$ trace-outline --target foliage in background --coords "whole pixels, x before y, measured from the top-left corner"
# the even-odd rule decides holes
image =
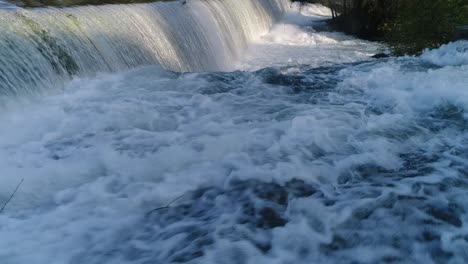
[[[391,45],[392,50],[395,55],[412,54],[417,54],[426,48],[433,48],[448,42],[453,39],[457,26],[468,25],[468,0],[306,0],[305,2],[311,2],[320,3],[330,7],[342,13],[330,22],[336,28],[350,34],[363,38],[374,40],[384,40]]]
[[[386,40],[391,44],[393,52],[397,55],[408,54],[417,54],[426,48],[434,48],[439,46],[452,40],[456,27],[462,25],[468,25],[468,0],[400,0],[397,15],[392,21],[382,24],[381,28],[384,33]]]
[[[455,29],[461,25],[468,25],[468,0],[302,0],[302,2],[321,3],[333,9],[333,20],[331,24],[339,30],[362,38],[374,40],[384,40],[391,45],[393,53],[397,55],[408,54],[417,54],[426,48],[433,48],[448,42],[453,38]],[[170,1],[168,0],[7,0],[20,6],[31,7],[54,6],[93,5],[119,3],[136,3],[160,1]],[[224,0],[228,2],[237,0]]]

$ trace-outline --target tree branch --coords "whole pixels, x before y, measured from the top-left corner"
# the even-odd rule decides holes
[[[147,211],[147,215],[151,214],[157,211],[169,208],[172,204],[184,196],[185,195],[182,195],[174,199],[165,206],[157,208],[148,212]]]
[[[19,183],[14,191],[9,198],[5,203],[1,209],[0,210],[0,215],[4,210],[5,208],[12,199],[13,197],[16,193],[23,182],[24,181],[24,177]]]

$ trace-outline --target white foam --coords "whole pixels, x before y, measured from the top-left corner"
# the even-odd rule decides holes
[[[2,1],[0,1],[0,9],[16,9],[17,7],[13,4]]]
[[[191,263],[280,263],[377,262],[389,257],[427,263],[433,260],[427,253],[436,245],[419,241],[423,220],[436,221],[430,228],[442,234],[443,250],[450,252],[462,262],[466,248],[462,238],[467,227],[455,227],[424,212],[428,205],[410,207],[412,203],[437,202],[453,205],[460,220],[466,222],[466,191],[463,186],[448,186],[450,178],[461,181],[466,178],[466,122],[468,70],[465,60],[464,42],[453,43],[414,59],[409,57],[319,69],[314,67],[363,60],[380,46],[336,33],[321,33],[286,22],[277,26],[256,45],[244,64],[245,68],[253,69],[270,65],[298,67],[282,71],[273,69],[254,72],[176,74],[154,66],[88,78],[76,78],[62,90],[48,96],[10,103],[0,114],[0,199],[6,200],[22,177],[26,180],[0,218],[0,260],[6,263],[100,263],[131,263],[166,262],[182,241],[191,240],[181,232],[172,236],[170,232],[195,224],[184,218],[170,226],[162,225],[157,218],[144,218],[147,211],[160,207],[189,190],[205,187],[223,187],[232,179],[284,183],[292,179],[301,179],[314,186],[316,195],[290,201],[285,214],[286,224],[264,232],[259,238],[272,247],[265,253],[245,238],[252,235],[251,227],[229,221],[231,211],[208,224],[216,225],[211,244],[204,245],[204,254]],[[243,236],[224,238],[219,235],[221,227],[239,228]],[[444,117],[438,107],[455,106],[454,117]],[[435,189],[448,187],[446,192],[431,193],[431,186],[414,189],[424,183],[433,184]],[[416,197],[410,202],[398,202],[397,196]],[[339,234],[348,244],[332,244]],[[400,240],[404,248],[397,248],[395,242]],[[331,251],[323,252],[330,244]],[[405,158],[410,153],[415,159]]]
[[[459,41],[455,42],[452,42],[448,44],[444,45],[437,49],[429,50],[425,50],[421,57],[422,60],[431,63],[435,64],[439,66],[456,66],[461,65],[468,64],[468,41]]]
[[[331,9],[327,7],[320,4],[301,4],[297,2],[294,2],[292,6],[292,11],[298,12],[301,14],[305,16],[312,17],[317,17],[330,18],[332,17],[332,13]]]
[[[260,40],[253,45],[251,45],[244,58],[237,67],[241,69],[249,70],[272,66],[284,66],[285,61],[290,66],[295,66],[305,64],[315,67],[329,65],[335,63],[349,63],[369,59],[371,55],[375,54],[385,49],[385,47],[379,44],[357,39],[338,32],[317,32],[314,28],[319,24],[323,27],[324,20],[329,18],[329,9],[320,5],[309,4],[305,5],[301,5],[298,3],[293,3],[292,7],[284,20],[273,27],[268,34],[264,35]]]
[[[402,113],[408,114],[410,112],[418,113],[430,110],[439,105],[450,102],[450,103],[464,107],[468,107],[468,88],[467,84],[468,76],[468,67],[464,59],[468,50],[463,52],[459,49],[467,44],[460,42],[448,44],[439,50],[428,51],[421,56],[421,60],[426,62],[429,61],[434,64],[439,65],[446,65],[446,67],[438,69],[427,69],[420,72],[412,70],[408,71],[409,66],[396,62],[386,63],[374,68],[370,72],[360,73],[349,73],[353,78],[346,79],[340,86],[348,88],[364,89],[367,93],[371,94],[374,100],[379,100],[379,103],[382,107],[389,106]]]

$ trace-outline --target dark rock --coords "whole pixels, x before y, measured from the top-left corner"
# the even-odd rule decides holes
[[[468,40],[468,25],[463,26],[457,27],[454,33],[454,40]]]
[[[370,57],[373,58],[378,59],[382,58],[386,58],[390,57],[390,55],[385,53],[380,53],[376,54]]]
[[[267,68],[257,71],[255,74],[259,76],[262,80],[264,83],[269,84],[281,86],[296,87],[300,87],[308,85],[305,81],[303,76],[287,75],[283,74],[280,70],[272,68]]]

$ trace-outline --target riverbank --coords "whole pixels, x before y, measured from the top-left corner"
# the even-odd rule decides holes
[[[7,201],[23,177],[24,183],[0,216],[0,263],[11,264],[112,264],[185,263],[189,264],[356,263],[467,263],[468,185],[467,171],[468,165],[468,90],[468,42],[457,42],[413,57],[369,59],[379,48],[379,43],[362,40],[339,32],[322,32],[313,27],[331,13],[322,7],[310,6],[299,10],[275,0],[192,0],[183,6],[178,3],[23,9],[13,12],[0,10],[0,97],[6,104],[0,104],[0,201]],[[69,58],[77,65],[77,75],[71,75],[65,67]]]
[[[467,38],[466,28],[464,31],[463,26],[468,25],[468,5],[466,1],[460,0],[449,1],[439,0],[430,1],[422,0],[379,1],[373,0],[367,1],[355,0],[335,1],[310,0],[301,2],[316,2],[321,3],[335,10],[333,19],[329,23],[336,30],[362,38],[370,40],[384,41],[392,47],[392,51],[395,55],[412,54],[419,54],[426,48],[435,48],[454,40]]]
[[[426,53],[422,56],[373,60],[368,57],[378,48],[376,43],[354,38],[337,32],[316,32],[314,22],[326,16],[311,17],[313,7],[303,9],[301,15],[292,12],[269,27],[258,29],[258,23],[235,18],[260,17],[239,2],[214,1],[191,1],[188,8],[170,4],[152,4],[39,10],[23,11],[50,32],[48,43],[55,39],[83,69],[96,70],[95,74],[82,75],[64,83],[47,78],[50,88],[47,94],[30,97],[36,87],[27,81],[42,78],[42,74],[58,75],[50,65],[55,53],[42,53],[32,45],[22,63],[26,43],[44,43],[31,29],[22,26],[17,30],[0,31],[0,44],[7,43],[15,35],[17,45],[2,46],[0,57],[1,71],[18,72],[12,78],[2,73],[0,86],[26,84],[29,89],[7,98],[10,107],[0,110],[0,200],[5,202],[22,177],[25,182],[0,217],[0,258],[3,263],[79,263],[94,264],[201,263],[205,264],[272,263],[466,263],[466,226],[468,222],[467,123],[468,98],[466,88],[468,77],[467,43],[458,42]],[[247,51],[239,48],[241,67],[236,67],[234,58],[226,62],[235,70],[223,72],[195,66],[223,55],[224,49],[207,49],[207,39],[202,36],[218,37],[233,47],[242,47],[243,38],[235,38],[239,28],[252,32]],[[162,69],[156,61],[149,67],[134,54],[164,51],[185,42],[187,53],[168,53],[165,67],[172,59],[188,70],[205,72],[179,73]],[[164,32],[171,42],[159,49],[155,46],[158,32]],[[224,27],[210,28],[218,17],[227,19]],[[11,29],[25,22],[15,15]],[[64,39],[62,29],[75,29]],[[216,9],[201,8],[208,4],[218,5]],[[259,0],[241,0],[254,6]],[[31,60],[48,54],[50,59]],[[199,35],[183,39],[187,32]],[[90,52],[94,61],[83,60]],[[265,8],[276,2],[265,0]],[[120,68],[121,63],[129,61],[128,67]]]

